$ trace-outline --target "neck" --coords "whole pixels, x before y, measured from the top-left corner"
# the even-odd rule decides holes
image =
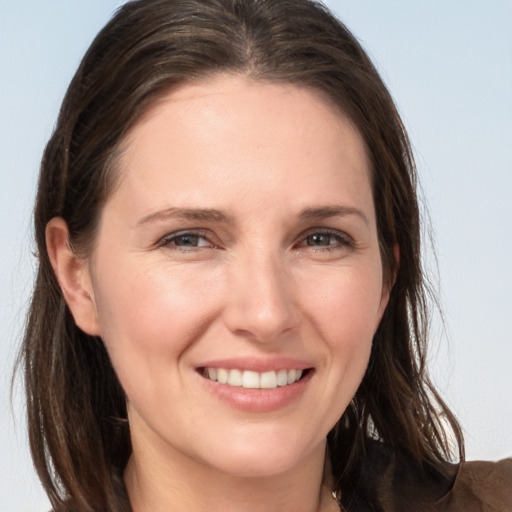
[[[161,449],[148,449],[147,445],[142,446],[141,440],[133,439],[133,452],[126,469],[124,477],[133,512],[166,512],[170,510],[186,510],[190,512],[262,512],[312,512],[337,510],[328,490],[323,484],[325,452],[325,444],[316,447],[294,467],[281,473],[261,476],[239,476],[227,474],[166,446]]]

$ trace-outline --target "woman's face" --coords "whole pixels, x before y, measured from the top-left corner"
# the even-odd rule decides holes
[[[227,76],[179,88],[153,107],[128,135],[120,164],[120,184],[103,208],[96,246],[87,266],[98,333],[103,339],[127,397],[133,443],[160,456],[178,458],[236,475],[270,475],[290,469],[324,446],[325,437],[353,398],[367,366],[373,337],[388,299],[383,283],[368,163],[361,135],[314,92],[291,85],[252,82],[242,78]]]

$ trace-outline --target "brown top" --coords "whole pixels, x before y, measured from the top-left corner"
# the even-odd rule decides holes
[[[425,474],[417,469],[406,456],[394,455],[390,449],[381,443],[375,442],[368,445],[368,455],[361,469],[361,473],[355,494],[356,498],[352,503],[343,505],[348,512],[508,512],[512,512],[512,457],[498,462],[484,462],[480,461],[468,462],[450,466],[450,476],[443,476],[433,470]]]

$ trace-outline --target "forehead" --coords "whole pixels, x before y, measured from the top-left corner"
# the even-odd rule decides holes
[[[121,186],[146,197],[151,193],[151,203],[175,201],[186,203],[200,202],[202,207],[214,201],[214,193],[231,189],[234,194],[250,194],[253,190],[267,189],[269,199],[302,201],[307,202],[309,193],[329,192],[334,202],[336,193],[369,190],[370,174],[365,144],[353,124],[317,92],[291,84],[260,82],[237,76],[220,76],[205,81],[183,85],[162,97],[152,106],[132,129],[125,140],[120,164]]]
[[[333,137],[341,136],[347,141],[349,132],[353,132],[365,153],[365,144],[357,128],[343,112],[341,107],[335,104],[324,91],[291,83],[256,80],[245,76],[225,74],[217,74],[195,82],[186,82],[162,95],[146,109],[124,139],[124,148],[137,146],[142,134],[150,130],[153,125],[160,124],[160,128],[166,128],[171,136],[173,126],[189,124],[194,116],[198,121],[194,127],[198,136],[204,138],[207,128],[218,128],[214,122],[218,120],[224,123],[230,116],[239,129],[243,126],[251,128],[262,128],[259,135],[264,136],[267,131],[265,127],[272,116],[276,122],[284,114],[281,128],[302,126],[305,130],[309,127],[311,132],[320,127],[325,132],[330,131]],[[236,120],[234,113],[240,114]],[[203,125],[206,130],[200,130]]]

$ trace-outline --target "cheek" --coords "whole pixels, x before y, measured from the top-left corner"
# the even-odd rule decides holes
[[[164,363],[175,367],[180,364],[182,356],[215,314],[216,298],[213,288],[214,276],[207,284],[200,273],[187,270],[183,267],[175,268],[159,264],[151,265],[141,270],[136,258],[130,265],[117,266],[115,272],[102,271],[96,275],[95,298],[102,338],[122,382],[124,374],[129,378],[136,373],[140,383],[154,372]]]
[[[374,336],[380,317],[381,292],[380,267],[364,266],[357,272],[352,269],[346,272],[342,269],[324,278],[317,277],[314,288],[309,290],[308,314],[315,329],[317,338],[323,339],[324,362],[327,366],[329,378],[328,388],[331,392],[332,403],[337,403],[331,420],[337,420],[356,392],[367,368]]]
[[[317,275],[313,286],[309,286],[300,293],[309,299],[303,300],[303,304],[308,304],[309,315],[315,319],[315,325],[325,333],[324,337],[333,348],[357,347],[372,339],[380,320],[380,315],[382,295],[381,274],[379,266],[363,266],[359,269],[339,269],[321,276]]]

